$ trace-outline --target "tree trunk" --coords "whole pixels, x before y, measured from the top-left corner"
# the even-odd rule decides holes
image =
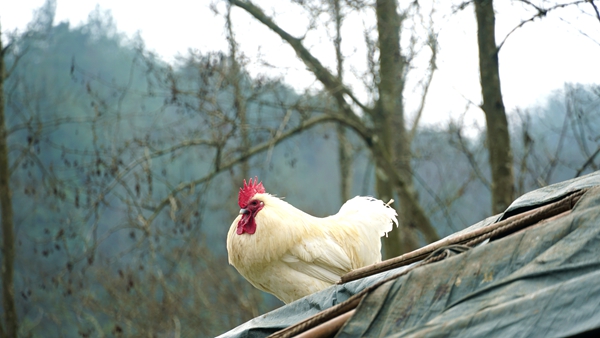
[[[474,1],[478,30],[478,35],[480,78],[483,100],[482,108],[486,116],[487,130],[487,142],[492,179],[492,210],[494,214],[502,212],[508,207],[513,200],[514,188],[513,164],[507,120],[500,86],[498,56],[498,50],[495,40],[495,16],[492,0],[478,0]]]
[[[4,55],[6,51],[3,46],[2,41],[0,36],[0,202],[2,226],[2,249],[3,253],[2,268],[2,277],[3,305],[6,330],[1,332],[6,337],[17,337],[18,323],[14,295],[14,261],[15,255],[13,213],[12,204],[12,195],[9,183],[10,173],[9,174],[8,148],[7,144],[8,138],[6,125],[4,108],[5,106],[3,84],[5,77]]]
[[[393,0],[377,0],[376,9],[380,58],[380,82],[378,86],[379,98],[374,115],[374,123],[377,136],[385,149],[383,156],[396,165],[396,169],[405,183],[397,189],[400,207],[399,218],[399,230],[391,232],[383,242],[385,257],[394,257],[418,248],[418,243],[416,233],[417,229],[421,229],[428,239],[437,239],[437,235],[420,205],[412,184],[411,153],[404,122],[403,99],[403,75],[405,64],[401,54],[400,43],[400,30],[401,20],[397,10],[397,2]],[[386,201],[392,198],[393,185],[388,176],[381,170],[376,171],[376,185],[378,197]]]

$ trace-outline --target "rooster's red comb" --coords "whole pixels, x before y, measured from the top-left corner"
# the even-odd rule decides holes
[[[244,185],[240,189],[238,197],[238,205],[242,208],[247,207],[248,203],[253,196],[258,193],[266,193],[262,182],[258,183],[258,179],[256,176],[253,183],[252,179],[249,179],[248,184],[244,178]]]

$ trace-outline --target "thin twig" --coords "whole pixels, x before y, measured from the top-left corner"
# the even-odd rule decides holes
[[[497,47],[497,51],[501,51],[500,50],[508,38],[510,36],[518,29],[522,27],[526,24],[533,21],[538,18],[544,17],[551,11],[558,9],[567,7],[573,5],[578,5],[583,3],[590,2],[590,0],[582,0],[569,3],[558,4],[552,7],[545,9],[540,7],[533,4],[529,1],[525,0],[519,0],[522,2],[531,6],[536,9],[537,13],[528,19],[521,22],[508,33]]]

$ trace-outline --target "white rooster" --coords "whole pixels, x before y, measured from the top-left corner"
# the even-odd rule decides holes
[[[284,302],[288,303],[323,289],[337,282],[341,276],[352,270],[381,261],[381,246],[380,237],[392,230],[394,222],[397,226],[396,212],[382,201],[369,197],[358,196],[346,202],[335,215],[323,218],[314,217],[294,207],[288,203],[266,192],[262,184],[255,178],[240,188],[238,203],[241,209],[240,214],[233,222],[227,236],[227,249],[230,263],[256,288],[271,293]]]

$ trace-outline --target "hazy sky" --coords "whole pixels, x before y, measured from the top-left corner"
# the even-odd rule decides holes
[[[552,12],[545,18],[525,25],[510,36],[500,53],[501,80],[505,103],[509,111],[515,108],[533,105],[554,89],[561,88],[565,82],[600,83],[600,21],[576,8]],[[110,10],[119,30],[132,37],[138,31],[149,49],[171,61],[177,53],[185,54],[189,47],[204,52],[227,49],[223,19],[215,16],[208,6],[213,0],[172,0],[168,2],[129,0],[57,0],[56,23],[69,20],[73,26],[84,22],[97,5],[102,9]],[[463,113],[468,101],[480,103],[475,19],[473,8],[469,8],[454,14],[438,12],[435,23],[439,32],[440,52],[438,58],[438,69],[428,97],[424,119],[430,123],[446,121],[449,116],[456,117]],[[292,50],[276,36],[241,10],[236,8],[233,13],[236,35],[244,54],[252,61],[260,57],[270,65],[251,63],[247,65],[252,73],[276,74],[283,70],[286,81],[299,89],[319,85],[296,57]],[[345,26],[344,54],[347,58],[347,78],[360,97],[366,97],[366,93],[360,90],[360,76],[352,76],[352,70],[364,65],[363,28],[372,24],[363,18],[357,16],[346,19]],[[0,1],[0,20],[3,30],[23,29],[32,18],[33,10],[44,4],[43,0]],[[298,37],[307,21],[297,14],[298,9],[284,1],[256,1],[269,14],[276,14],[276,21]],[[507,1],[496,1],[498,42],[502,41],[508,32],[524,18],[528,18],[532,12],[527,13],[522,5]],[[334,70],[334,61],[329,37],[323,32],[314,32],[307,36],[306,42],[316,56],[323,59],[326,65]],[[481,121],[483,115],[479,109],[471,106],[467,119]],[[409,108],[418,102],[410,89],[405,96]],[[217,7],[222,12],[225,7],[221,2]]]

